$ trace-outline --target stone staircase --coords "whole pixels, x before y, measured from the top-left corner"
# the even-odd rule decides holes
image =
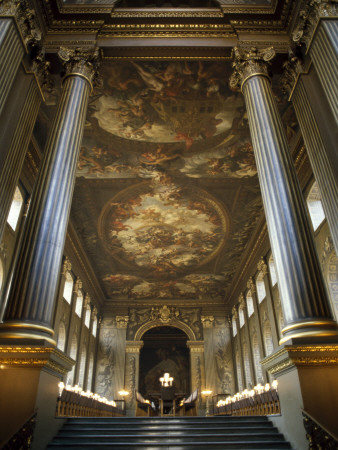
[[[181,417],[159,418],[146,417],[84,418],[70,418],[48,446],[49,450],[59,448],[64,450],[77,448],[86,449],[101,449],[105,448],[122,449],[176,450],[227,449],[291,449],[290,445],[266,417],[262,416],[235,417],[223,416],[215,417]]]

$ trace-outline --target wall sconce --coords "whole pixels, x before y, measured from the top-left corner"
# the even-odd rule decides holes
[[[129,394],[129,392],[125,390],[122,390],[117,393],[122,397],[128,396]]]
[[[159,379],[160,382],[163,387],[167,387],[172,386],[172,385],[174,378],[169,376],[171,375],[168,373],[164,373],[164,376]]]

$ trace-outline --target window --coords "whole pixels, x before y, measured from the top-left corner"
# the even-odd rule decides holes
[[[234,336],[238,335],[237,334],[237,328],[236,321],[233,317],[232,321],[233,335]]]
[[[322,206],[321,197],[317,182],[314,182],[307,197],[307,204],[310,216],[314,231],[316,231],[319,226],[325,218],[325,214]]]
[[[64,286],[63,297],[69,304],[71,303],[74,280],[69,272],[67,272],[65,277],[66,277],[65,285]]]
[[[259,303],[261,303],[264,299],[266,296],[265,283],[264,285],[263,274],[261,273],[260,272],[256,279],[257,296],[258,298]]]
[[[275,267],[273,256],[271,255],[268,262],[269,266],[271,281],[273,287],[277,282],[277,279]]]
[[[249,318],[250,317],[253,315],[254,311],[254,307],[253,300],[251,292],[252,291],[248,291],[247,295],[246,296],[247,310]]]
[[[92,330],[92,334],[95,338],[97,334],[97,317],[95,316],[93,320]]]
[[[58,333],[57,346],[61,351],[65,351],[66,337],[66,331],[65,324],[62,322],[60,322]]]
[[[7,220],[7,221],[11,228],[15,231],[18,223],[23,204],[23,197],[18,187],[16,187],[16,188]]]
[[[86,327],[89,328],[90,324],[91,309],[90,309],[89,305],[86,307],[85,316],[84,322]]]
[[[80,318],[82,314],[83,296],[83,295],[81,291],[79,291],[76,301],[75,313],[76,313]]]
[[[242,307],[240,307],[239,310],[239,321],[240,327],[241,329],[244,325],[245,321],[244,311]]]
[[[84,388],[84,378],[85,374],[86,358],[86,348],[85,343],[82,347],[80,361],[79,372],[78,381],[78,385]]]

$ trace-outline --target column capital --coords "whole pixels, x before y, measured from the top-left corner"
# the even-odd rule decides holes
[[[204,352],[204,341],[187,341],[187,345],[190,350],[191,353],[200,353]]]
[[[334,17],[338,15],[337,0],[310,0],[312,1],[303,0],[299,12],[297,21],[292,34],[292,38],[295,43],[300,46],[305,45],[307,51],[319,21],[322,18]]]
[[[242,308],[246,308],[246,304],[243,293],[242,292],[239,296],[238,300],[239,302],[239,307]]]
[[[126,353],[139,353],[144,344],[145,343],[141,340],[142,341],[126,341]]]
[[[92,90],[94,85],[99,85],[101,82],[98,73],[100,61],[99,49],[97,47],[73,48],[59,47],[58,55],[65,68],[65,74],[64,79],[70,76],[79,76],[85,79],[90,85]]]
[[[256,285],[254,280],[253,277],[250,277],[247,282],[247,288],[251,291],[251,295],[256,292]]]
[[[45,53],[45,48],[39,44],[35,46],[30,67],[30,69],[35,75],[41,91],[43,94],[46,93],[51,92],[54,87],[54,82],[51,76],[50,71],[50,62],[46,60]]]
[[[78,296],[79,290],[83,289],[82,288],[82,281],[78,278],[77,278],[74,285],[74,294],[75,292]]]
[[[91,299],[90,298],[89,294],[86,294],[84,299],[83,308],[86,308],[90,306]]]
[[[236,320],[238,319],[238,311],[235,305],[232,307],[232,318]]]
[[[230,78],[230,87],[235,90],[241,90],[246,81],[253,76],[260,75],[269,78],[269,67],[270,61],[275,57],[275,51],[273,47],[269,47],[264,49],[252,48],[249,50],[241,49],[237,47],[233,47],[232,56],[234,61],[232,65],[234,69],[234,71]]]
[[[23,40],[25,45],[31,44],[35,45],[42,40],[41,32],[38,27],[35,20],[35,10],[30,8],[27,0],[0,0],[0,16],[4,16],[11,17],[15,18],[17,24],[20,30],[21,34]]]

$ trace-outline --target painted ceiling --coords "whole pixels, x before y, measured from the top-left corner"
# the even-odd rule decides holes
[[[261,200],[256,169],[242,94],[230,90],[227,82],[231,69],[230,62],[192,61],[105,61],[102,68],[103,83],[90,100],[84,136],[79,158],[71,219],[104,292],[109,299],[166,299],[223,298],[237,268],[242,254],[262,212]],[[285,104],[279,99],[281,111],[287,123],[288,133],[292,135],[292,118]]]

